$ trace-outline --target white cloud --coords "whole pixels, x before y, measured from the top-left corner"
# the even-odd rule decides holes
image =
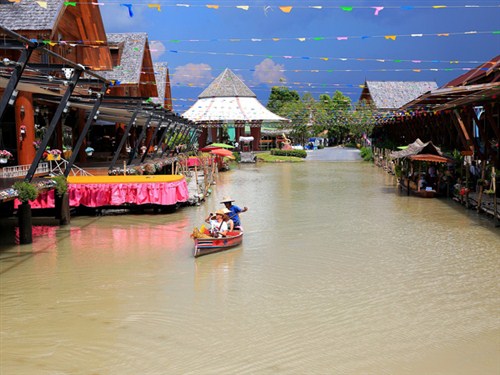
[[[283,72],[284,65],[276,64],[272,59],[266,58],[259,64],[255,66],[255,70],[253,74],[253,78],[257,83],[276,84],[286,79]]]
[[[166,49],[165,45],[160,41],[149,41],[149,46],[151,53],[151,54],[153,61],[156,61],[165,53]]]
[[[185,65],[176,67],[174,73],[172,74],[171,81],[173,85],[177,84],[192,85],[205,85],[212,81],[213,79],[211,72],[212,70],[211,66],[207,64],[194,64],[190,63]]]

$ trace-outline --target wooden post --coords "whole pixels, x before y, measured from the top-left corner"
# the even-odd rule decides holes
[[[492,181],[493,185],[494,209],[493,208],[494,214],[494,219],[495,227],[497,227],[500,225],[499,222],[499,218],[497,212],[497,203],[496,182],[496,175],[495,168],[493,165],[492,170]]]
[[[19,238],[20,244],[29,244],[33,242],[32,237],[32,216],[31,207],[29,202],[22,202],[18,207],[18,212],[19,234]]]
[[[481,210],[482,194],[483,196],[484,184],[485,172],[486,162],[485,160],[482,161],[481,170],[481,180],[483,181],[479,187],[478,201],[477,204],[477,211],[479,214]]]
[[[68,192],[66,192],[60,197],[59,198],[61,203],[60,206],[60,215],[59,222],[60,220],[60,225],[66,225],[70,224],[70,213],[69,196]]]

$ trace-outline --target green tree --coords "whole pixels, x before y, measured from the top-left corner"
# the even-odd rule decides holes
[[[274,86],[271,90],[270,96],[266,107],[273,113],[280,113],[280,109],[288,102],[295,101],[299,101],[300,99],[299,94],[295,91],[288,89],[290,88],[278,86]]]
[[[370,136],[373,130],[375,123],[375,108],[373,104],[364,100],[361,100],[355,104],[355,107],[352,116],[350,127],[351,134],[357,139],[361,139],[364,133],[365,135]]]

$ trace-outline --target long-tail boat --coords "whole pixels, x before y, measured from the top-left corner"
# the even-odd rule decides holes
[[[207,238],[194,238],[195,247],[194,250],[194,257],[196,257],[226,250],[236,246],[242,243],[243,237],[243,231],[233,231],[227,233],[226,237],[214,238],[213,237]]]

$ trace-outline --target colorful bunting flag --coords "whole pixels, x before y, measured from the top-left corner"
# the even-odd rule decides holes
[[[134,15],[132,8],[132,4],[120,4],[120,6],[123,6],[127,8],[128,9],[129,17],[133,17]]]
[[[47,9],[47,2],[45,1],[37,1],[37,4],[41,7],[45,9]]]
[[[374,15],[377,16],[380,14],[378,13],[384,9],[384,7],[382,6],[376,6],[371,8],[375,9]]]
[[[279,6],[279,8],[282,12],[286,13],[290,13],[292,9],[292,6]]]
[[[155,8],[159,11],[157,12],[161,12],[161,8],[160,4],[154,3],[156,4],[148,4],[148,7],[151,8]]]

